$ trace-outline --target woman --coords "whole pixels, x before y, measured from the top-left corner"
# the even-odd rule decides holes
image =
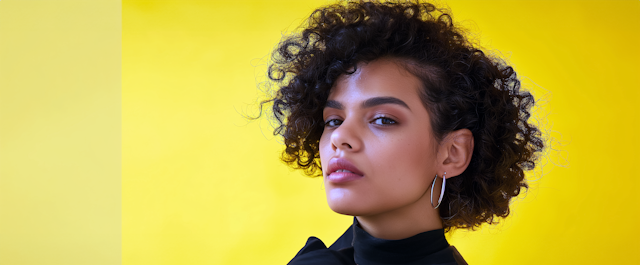
[[[454,25],[448,11],[427,3],[385,3],[360,1],[336,4],[318,9],[310,16],[301,33],[285,38],[274,52],[268,75],[279,87],[272,98],[262,103],[273,103],[272,110],[278,125],[274,133],[283,136],[286,147],[282,155],[282,160],[310,175],[323,176],[328,204],[337,213],[354,216],[354,223],[329,249],[317,238],[311,237],[289,264],[466,264],[463,258],[445,239],[444,232],[453,228],[474,229],[484,223],[491,223],[509,215],[509,201],[527,187],[524,171],[533,169],[537,155],[542,151],[543,145],[539,130],[528,121],[534,100],[531,94],[522,90],[514,70],[498,58],[489,57],[467,40],[461,30]]]

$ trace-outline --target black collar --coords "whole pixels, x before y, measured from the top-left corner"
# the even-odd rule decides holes
[[[374,237],[361,228],[356,218],[354,218],[353,229],[353,238],[352,245],[354,249],[354,259],[357,264],[374,264],[379,263],[383,264],[396,263],[410,263],[421,260],[435,253],[446,249],[449,245],[444,234],[444,229],[433,230],[421,233],[404,239],[396,240],[387,240]]]

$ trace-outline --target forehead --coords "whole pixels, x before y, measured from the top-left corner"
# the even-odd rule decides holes
[[[396,97],[408,103],[421,104],[419,97],[419,91],[422,86],[420,79],[406,70],[402,63],[396,60],[383,58],[367,63],[358,65],[357,71],[353,74],[340,76],[336,81],[329,95],[329,100],[348,101],[371,97]]]

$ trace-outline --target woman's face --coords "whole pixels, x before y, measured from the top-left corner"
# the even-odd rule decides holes
[[[368,216],[389,213],[409,207],[420,202],[429,201],[429,189],[436,172],[436,143],[431,128],[429,114],[423,105],[418,95],[421,84],[418,78],[408,72],[396,62],[389,59],[380,59],[360,66],[355,74],[341,76],[336,82],[330,93],[323,115],[325,126],[320,142],[320,154],[327,199],[331,209],[339,213],[357,216]]]

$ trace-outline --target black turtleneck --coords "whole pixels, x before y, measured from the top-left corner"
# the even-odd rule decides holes
[[[380,239],[372,236],[359,226],[356,217],[354,223],[337,241],[328,248],[321,240],[315,237],[310,237],[305,245],[289,263],[289,265],[336,264],[378,265],[387,264],[429,264],[448,265],[467,264],[455,248],[449,245],[444,235],[444,230],[440,229],[424,232],[405,239],[395,240]]]

